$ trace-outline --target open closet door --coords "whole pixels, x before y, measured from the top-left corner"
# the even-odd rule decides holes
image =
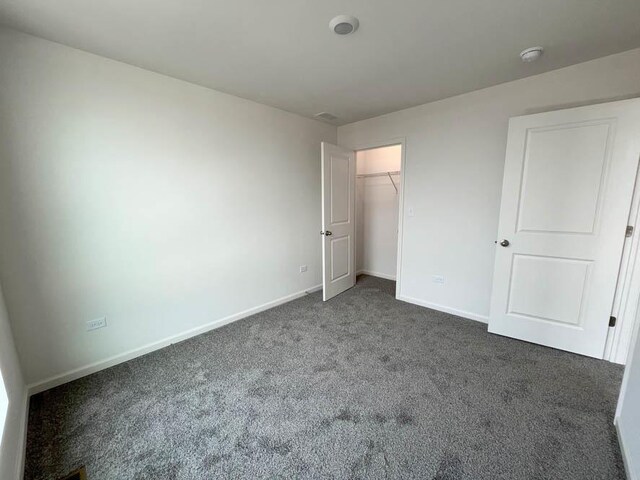
[[[640,151],[640,100],[636,99],[512,118],[509,127],[489,327],[490,332],[597,358],[603,357]]]
[[[322,141],[321,149],[322,181],[322,219],[323,287],[323,297],[325,301],[339,294],[355,285],[355,179],[356,173],[355,152]]]

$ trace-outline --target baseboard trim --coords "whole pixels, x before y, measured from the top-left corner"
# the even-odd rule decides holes
[[[280,298],[226,317],[214,321],[209,323],[140,347],[51,377],[42,381],[32,383],[28,385],[28,396],[30,396],[119,364],[204,333],[286,303],[323,289],[321,284]]]
[[[620,448],[627,477],[628,480],[640,480],[640,473],[636,472],[633,465],[631,463],[631,457],[627,453],[625,449],[624,440],[625,437],[622,431],[621,425],[617,416],[614,420],[614,424],[616,428],[617,435],[618,441]]]
[[[489,319],[488,316],[478,314],[445,306],[425,301],[400,294],[395,297],[399,300],[442,312],[451,314],[483,323],[488,324]]]
[[[356,272],[356,275],[365,274],[367,275],[376,277],[389,280],[396,281],[396,276],[394,275],[390,275],[378,272],[375,272],[367,270],[360,270]]]
[[[21,427],[18,436],[18,438],[21,443],[18,453],[15,460],[15,469],[16,475],[15,480],[22,480],[24,476],[24,471],[26,459],[27,435],[29,412],[29,394],[27,386],[23,390],[23,398],[20,400],[23,407]]]

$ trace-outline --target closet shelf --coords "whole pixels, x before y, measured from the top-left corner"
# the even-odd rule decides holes
[[[392,177],[392,175],[400,175],[400,171],[386,171],[388,172],[384,172],[365,174],[358,174],[357,177],[358,178],[375,177],[388,176],[391,181],[394,188],[396,192],[396,194],[398,193],[398,189]]]

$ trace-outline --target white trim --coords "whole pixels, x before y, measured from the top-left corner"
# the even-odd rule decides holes
[[[441,305],[402,295],[398,295],[396,299],[403,301],[424,307],[435,310],[451,314],[483,323],[487,324],[489,320],[488,316],[449,307]]]
[[[309,288],[302,293],[309,294],[314,293],[320,291],[322,291],[322,284]],[[301,295],[297,298],[299,298],[305,295]],[[293,300],[295,299],[290,299]],[[282,302],[285,303],[287,302]]]
[[[21,423],[21,428],[18,437],[21,443],[21,447],[19,450],[16,460],[16,469],[17,475],[16,480],[22,480],[24,476],[25,463],[26,459],[27,435],[29,412],[29,395],[28,386],[23,389],[22,405],[24,409],[23,412],[23,420]]]
[[[636,320],[631,338],[631,344],[625,364],[628,365],[625,369],[619,393],[617,406],[614,419],[614,424],[616,423],[621,415],[626,393],[627,387],[629,380],[629,371],[636,355],[640,355],[640,351],[634,351],[639,349],[633,347],[638,344],[638,337],[640,334],[640,321],[636,318]],[[640,308],[636,307],[636,316],[640,318]]]
[[[400,198],[398,204],[399,213],[398,218],[397,262],[396,271],[396,299],[400,299],[402,272],[402,256],[403,234],[404,204],[405,195],[406,161],[406,137],[395,137],[390,139],[378,141],[370,141],[359,144],[354,147],[345,147],[352,148],[355,152],[396,145],[401,145],[401,154],[400,183],[401,187],[400,192]]]
[[[322,289],[322,285],[318,285],[263,304],[186,331],[146,345],[69,371],[32,384],[28,384],[28,394],[33,395],[49,389],[91,374],[149,353],[207,332],[239,320],[300,298],[310,293],[316,292]]]
[[[396,280],[396,276],[392,275],[384,274],[385,273],[375,272],[363,269],[356,272],[356,275],[360,275],[363,274],[380,278],[394,281]]]
[[[634,226],[634,232],[631,238],[626,238],[623,249],[613,306],[611,315],[617,318],[616,326],[609,328],[607,339],[605,346],[604,359],[619,364],[625,364],[630,348],[635,325],[638,320],[637,312],[640,287],[640,262],[638,258],[640,254],[640,216],[640,176],[637,172],[635,186],[631,204],[628,225]]]
[[[631,348],[629,349],[627,361],[618,399],[617,407],[614,418],[614,424],[616,428],[620,447],[628,480],[640,480],[640,466],[632,465],[631,461],[632,457],[626,453],[624,439],[628,438],[623,431],[620,419],[622,415],[626,399],[626,394],[630,376],[630,368],[639,366],[633,363],[637,355],[640,355],[640,351],[638,351],[638,337],[640,334],[640,322],[637,317],[640,317],[640,308],[636,308],[636,320],[631,338]]]
[[[631,462],[632,457],[628,455],[625,449],[624,439],[625,435],[622,430],[622,424],[619,423],[618,418],[614,419],[614,424],[616,428],[617,436],[622,456],[627,478],[629,480],[640,480],[640,474],[635,467]]]

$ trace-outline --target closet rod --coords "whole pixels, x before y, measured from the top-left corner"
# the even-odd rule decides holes
[[[393,175],[398,175],[402,172],[398,171],[391,171],[387,172],[383,172],[367,174],[358,174],[357,176],[358,178],[371,177],[375,177]]]
[[[358,178],[373,177],[388,176],[391,181],[394,188],[396,192],[396,194],[398,193],[398,189],[392,177],[392,175],[399,175],[401,171],[390,171],[386,172],[383,172],[367,174],[361,174],[357,175]]]

